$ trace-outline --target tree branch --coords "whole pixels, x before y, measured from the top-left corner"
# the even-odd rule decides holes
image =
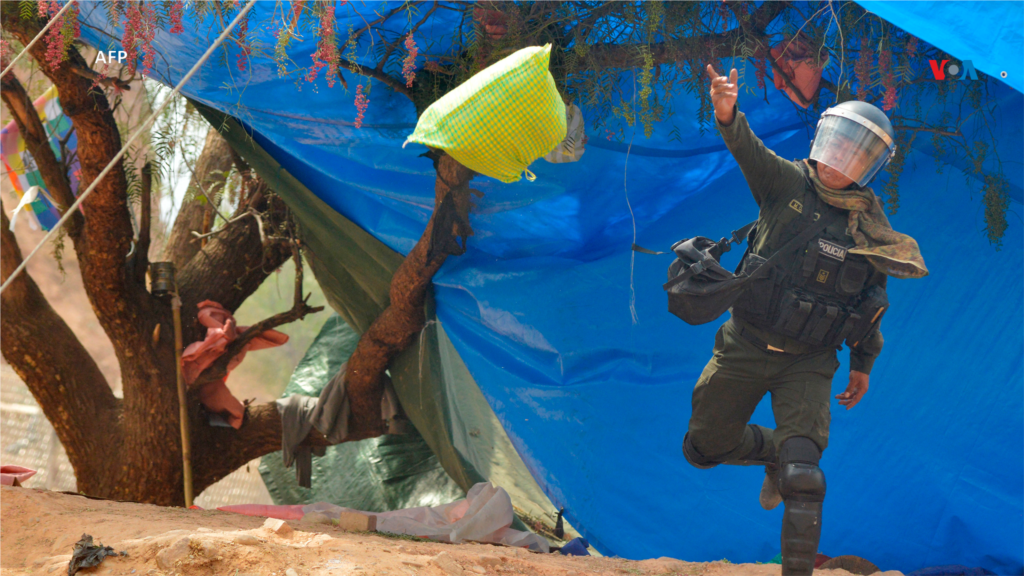
[[[195,453],[194,470],[194,488],[197,493],[226,476],[238,468],[255,459],[282,449],[282,421],[275,402],[247,406],[243,426],[238,430],[222,427],[203,426],[195,431],[194,444],[204,446],[204,449]],[[332,444],[313,427],[304,444],[312,446],[328,446]]]
[[[675,62],[679,54],[699,54],[705,52],[708,40],[715,46],[737,46],[741,44],[745,33],[742,28],[736,28],[726,32],[701,36],[694,36],[651,44],[649,48],[655,65]],[[631,44],[601,43],[589,47],[586,59],[579,64],[579,70],[589,70],[611,68],[623,69],[643,66],[643,59],[641,45]],[[753,26],[762,30],[786,8],[787,2],[765,2],[750,15]],[[647,44],[642,45],[647,50]]]
[[[13,71],[7,74],[0,82],[0,95],[14,117],[16,123],[38,168],[49,193],[58,204],[57,208],[63,214],[75,201],[65,167],[57,159],[50,145],[49,139],[31,99]],[[83,221],[81,214],[77,212],[70,221],[69,230],[73,239],[80,234]]]
[[[101,325],[119,354],[143,349],[150,339],[152,327],[142,320],[153,304],[144,284],[136,282],[127,272],[130,243],[134,235],[129,212],[127,192],[128,188],[123,161],[119,161],[97,186],[81,208],[85,215],[80,239],[75,240],[75,249],[79,262],[84,286]],[[86,62],[74,46],[69,48],[65,59],[58,66],[50,66],[45,43],[38,43],[29,50],[40,69],[58,88],[62,108],[75,127],[81,171],[80,185],[84,188],[92,183],[121,147],[121,136],[107,100],[100,90],[93,89],[91,81],[74,72],[75,68],[87,68]],[[17,10],[5,10],[0,13],[4,30],[26,44],[40,32],[39,19],[21,20]],[[137,376],[123,373],[126,380]]]
[[[183,202],[171,232],[162,258],[171,261],[180,271],[200,251],[201,245],[193,240],[192,231],[203,230],[203,222],[212,212],[212,200],[207,190],[207,186],[224,186],[224,175],[231,167],[231,146],[221,137],[216,129],[211,127],[207,134],[202,151],[195,163],[194,170],[186,163],[192,173],[189,188],[201,190],[207,202],[195,201]]]
[[[96,84],[108,87],[112,86],[121,90],[130,91],[131,87],[130,83],[115,77],[108,77],[86,66],[84,67],[72,62],[70,64],[72,72]]]
[[[368,22],[366,26],[353,33],[352,37],[348,41],[356,43],[361,35],[372,29],[372,27],[385,22],[396,14],[400,12],[422,4],[424,1],[419,1],[413,2],[408,5],[404,3],[393,9],[383,16],[372,22]]]
[[[924,126],[918,127],[903,125],[895,125],[894,128],[898,130],[904,130],[935,133],[943,136],[952,137],[963,137],[964,135],[958,130],[955,132],[946,131],[939,128],[929,127]]]
[[[389,58],[403,38],[413,35],[429,18],[438,8],[438,0],[434,0],[433,5],[427,12],[422,19],[409,30],[409,32],[403,35],[393,43],[389,44],[385,53],[375,67],[375,71],[382,71]]]
[[[756,29],[750,25],[747,19],[747,15],[740,12],[738,6],[734,3],[729,3],[728,6],[733,12],[743,31],[761,45],[767,55],[766,59],[770,62],[774,72],[777,77],[781,77],[785,82],[787,86],[799,100],[800,105],[806,109],[814,100],[807,100],[789,77],[783,71],[777,62],[777,59],[771,56],[771,48],[769,39],[764,31],[768,23],[766,21],[763,26]],[[785,56],[786,51],[784,48],[780,53],[779,59]],[[817,100],[817,93],[813,99]]]
[[[291,248],[296,270],[294,303],[292,309],[261,321],[250,327],[232,343],[228,347],[224,354],[212,365],[201,373],[197,379],[191,384],[190,388],[200,388],[207,384],[219,381],[227,376],[227,368],[231,360],[244,351],[245,347],[254,339],[267,331],[288,323],[303,319],[306,315],[322,311],[323,307],[311,307],[307,305],[308,296],[304,299],[302,295],[303,279],[303,271],[301,255],[296,242],[291,242]]]
[[[0,297],[0,348],[4,357],[23,380],[53,426],[76,473],[79,491],[89,492],[101,481],[116,474],[120,471],[108,465],[109,459],[116,458],[120,402],[115,397],[98,366],[68,326],[49,304],[29,274],[23,272]],[[0,273],[4,282],[23,259],[16,239],[10,229],[6,211],[0,210]]]
[[[216,301],[230,311],[234,311],[260,286],[267,276],[282,265],[292,255],[286,246],[279,243],[273,243],[265,247],[260,237],[258,224],[253,219],[245,218],[237,222],[221,228],[222,232],[210,237],[208,243],[178,272],[179,293],[183,301],[183,312],[186,316],[185,337],[186,342],[201,340],[205,334],[205,329],[197,323],[195,313],[198,303],[207,300]],[[271,229],[277,229],[286,218],[287,209],[279,197],[261,195],[250,199],[251,210],[262,216]],[[257,179],[257,187],[265,186],[263,179]]]
[[[392,359],[409,345],[425,324],[424,304],[427,290],[434,275],[446,259],[444,254],[435,258],[427,257],[431,246],[437,239],[435,233],[471,234],[458,224],[450,228],[437,224],[441,210],[436,208],[419,241],[397,270],[392,280],[389,305],[364,334],[348,363],[345,386],[350,399],[351,415],[346,442],[379,436],[385,432],[380,410],[383,388],[379,379]],[[281,449],[282,423],[275,403],[247,407],[245,421],[240,429],[201,427],[195,441],[211,448],[199,452],[201,458],[196,464],[196,490],[201,490],[252,459]],[[468,184],[474,173],[446,155],[434,155],[436,173],[435,202],[438,207],[450,200],[460,217],[468,215],[470,190]],[[331,445],[314,427],[304,441],[305,445],[318,446]],[[296,277],[296,306],[300,305],[301,280]],[[268,327],[262,323],[251,328],[246,334]],[[232,351],[221,358],[225,366]]]
[[[140,215],[140,227],[138,240],[135,249],[134,264],[136,281],[144,285],[146,272],[149,263],[148,254],[150,243],[151,215],[152,166],[148,161],[141,170],[141,192]]]
[[[435,231],[451,234],[453,229],[435,226],[442,211],[438,209],[450,195],[454,200],[458,211],[468,210],[470,191],[468,184],[475,174],[445,154],[435,158],[436,181],[435,186],[435,208],[423,234],[393,276],[389,289],[390,303],[362,336],[349,360],[345,380],[345,386],[350,400],[351,416],[349,423],[349,438],[355,440],[379,436],[385,432],[380,412],[383,390],[381,377],[393,358],[408,346],[424,326],[426,317],[423,306],[433,276],[445,261],[446,255],[431,259],[428,255],[431,251]]]
[[[371,68],[364,67],[356,63],[340,58],[339,64],[345,67],[353,73],[376,79],[388,86],[393,90],[403,95],[412,100],[412,95],[411,90],[406,87],[405,83],[381,71]]]

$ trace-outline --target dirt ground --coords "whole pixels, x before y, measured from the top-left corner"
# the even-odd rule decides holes
[[[3,486],[0,490],[0,576],[27,574],[66,574],[72,548],[84,532],[93,536],[94,541],[128,553],[126,557],[108,557],[99,567],[83,570],[82,574],[153,576],[179,574],[183,576],[246,575],[277,576],[471,576],[477,574],[502,576],[518,574],[541,576],[642,576],[660,574],[724,576],[779,576],[779,565],[692,563],[668,558],[634,561],[616,558],[577,557],[532,553],[528,550],[474,543],[454,545],[371,533],[345,532],[327,525],[291,522],[294,531],[284,537],[263,526],[265,519],[215,511],[201,511],[98,500],[54,492]],[[816,571],[822,576],[848,576],[845,570]],[[902,576],[898,571],[879,573],[885,576]]]

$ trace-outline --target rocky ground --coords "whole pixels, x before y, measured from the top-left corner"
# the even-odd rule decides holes
[[[616,558],[572,557],[476,543],[444,544],[407,537],[389,537],[378,533],[346,532],[330,525],[292,522],[275,532],[264,519],[214,511],[202,511],[99,500],[53,492],[4,486],[0,491],[0,576],[23,574],[66,574],[73,546],[84,533],[126,555],[106,558],[100,566],[80,572],[108,576],[212,576],[216,575],[307,576],[471,576],[477,574],[555,576],[642,576],[658,574],[732,576],[779,576],[779,565],[731,564],[725,562],[695,563],[668,558],[634,561]],[[817,571],[821,576],[849,576],[846,570]],[[901,576],[899,572],[884,572],[883,576]]]

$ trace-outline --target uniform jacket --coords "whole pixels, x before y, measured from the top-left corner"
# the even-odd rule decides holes
[[[763,144],[751,130],[744,114],[737,110],[730,126],[724,126],[716,120],[716,124],[728,148],[735,158],[760,209],[757,236],[750,251],[767,259],[783,244],[782,235],[788,223],[802,213],[807,188],[811,186],[798,163],[781,158]],[[851,349],[851,369],[868,374],[883,345],[883,338],[880,329],[855,349]],[[811,346],[778,334],[757,328],[734,315],[733,321],[739,323],[771,346],[796,354],[811,352]],[[853,240],[847,232],[847,218],[839,218],[826,229],[822,236],[827,240],[843,245],[853,245]],[[885,287],[886,275],[875,270],[865,286],[878,285]],[[818,202],[818,210],[843,210]]]

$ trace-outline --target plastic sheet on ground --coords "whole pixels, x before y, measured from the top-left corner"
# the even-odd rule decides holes
[[[5,465],[0,467],[0,485],[20,485],[36,474],[37,471],[15,465]]]
[[[437,541],[456,543],[467,541],[494,543],[517,547],[526,547],[533,551],[549,552],[549,544],[545,539],[535,534],[511,529],[514,514],[510,497],[505,490],[490,483],[478,483],[470,489],[465,499],[439,506],[411,508],[376,514],[378,531],[430,538]],[[306,514],[317,513],[336,520],[344,512],[360,512],[331,504],[321,502],[305,506],[303,510]]]

